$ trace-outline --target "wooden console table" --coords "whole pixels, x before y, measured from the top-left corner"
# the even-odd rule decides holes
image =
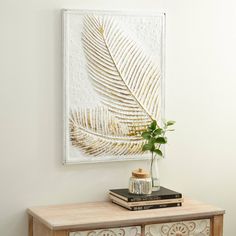
[[[138,211],[129,211],[121,207],[110,202],[100,202],[53,206],[41,207],[33,207],[28,209],[29,219],[29,236],[194,236],[198,235],[211,236],[223,236],[223,220],[224,210],[186,198],[182,207],[178,207]]]

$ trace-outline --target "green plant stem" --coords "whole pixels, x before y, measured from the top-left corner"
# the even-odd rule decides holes
[[[166,130],[166,126],[163,133],[163,138],[165,136]],[[158,149],[160,149],[161,145],[162,144],[159,144]],[[156,158],[157,154],[155,154],[154,158]],[[153,153],[152,151],[152,155],[153,157]]]
[[[150,171],[151,179],[152,177],[152,168],[153,162],[155,157],[153,156],[153,152],[151,152],[152,154],[151,162]]]

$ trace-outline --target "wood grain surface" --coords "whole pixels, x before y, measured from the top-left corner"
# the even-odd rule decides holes
[[[110,202],[97,202],[50,206],[34,207],[28,209],[28,214],[32,216],[50,229],[54,230],[71,229],[80,229],[101,227],[101,225],[106,225],[106,227],[113,227],[121,225],[133,225],[144,224],[148,222],[168,222],[181,220],[185,219],[185,220],[197,218],[209,218],[218,215],[224,214],[224,210],[216,207],[193,200],[184,198],[185,200],[182,207],[177,207],[169,208],[138,211],[130,211],[123,208]]]

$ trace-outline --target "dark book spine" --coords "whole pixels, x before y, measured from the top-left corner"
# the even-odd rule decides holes
[[[128,198],[128,202],[132,202],[145,201],[160,200],[172,199],[181,198],[182,198],[182,194],[173,194],[173,195],[157,196],[136,196],[131,198],[131,197]]]
[[[182,206],[182,203],[170,203],[168,204],[153,205],[147,206],[137,206],[131,207],[131,209],[129,210],[134,211],[144,210],[153,209],[163,208],[174,207],[178,207]]]

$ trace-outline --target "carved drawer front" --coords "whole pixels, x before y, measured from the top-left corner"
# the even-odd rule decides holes
[[[69,236],[141,236],[141,228],[142,227],[136,226],[132,227],[114,228],[109,229],[105,229],[93,230],[83,231],[73,232],[69,233]]]
[[[210,236],[210,219],[202,219],[204,220],[185,221],[168,223],[160,224],[154,224],[145,226],[145,236]]]

